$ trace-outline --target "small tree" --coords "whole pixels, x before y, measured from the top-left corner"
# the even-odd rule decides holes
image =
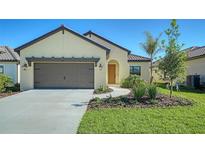
[[[186,67],[185,66],[186,54],[183,52],[181,52],[181,47],[182,49],[183,44],[178,43],[178,38],[180,35],[179,31],[179,27],[176,22],[176,20],[172,20],[170,25],[171,27],[165,31],[165,32],[167,36],[167,44],[164,39],[162,42],[162,45],[164,49],[165,53],[165,57],[163,58],[159,64],[159,69],[162,70],[165,75],[166,81],[167,79],[170,83],[170,98],[172,97],[173,87],[173,82],[176,80],[181,80],[185,78]]]
[[[154,38],[150,32],[145,32],[146,40],[144,43],[140,43],[140,45],[143,49],[150,57],[151,61],[150,66],[151,77],[150,78],[150,83],[152,83],[153,79],[153,74],[152,76],[153,72],[153,61],[154,57],[159,50],[160,50],[159,45],[159,39],[161,35],[160,33],[159,37],[155,38]]]

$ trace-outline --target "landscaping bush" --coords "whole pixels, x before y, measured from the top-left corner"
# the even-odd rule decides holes
[[[145,94],[146,90],[146,86],[144,84],[140,84],[140,85],[133,87],[132,91],[133,91],[134,98],[139,102],[141,101],[141,99]]]
[[[94,94],[99,94],[106,93],[114,91],[107,86],[100,86],[100,87],[94,90]]]
[[[101,104],[101,99],[98,97],[96,97],[92,100],[99,104],[100,102]]]
[[[111,94],[106,100],[106,103],[115,103],[116,101],[112,96]]]
[[[5,92],[7,87],[11,87],[13,83],[11,79],[11,78],[6,75],[2,74],[0,74],[0,92]]]
[[[158,100],[154,99],[151,99],[149,100],[150,104],[155,104],[159,103]]]
[[[148,86],[147,89],[148,94],[150,99],[156,99],[157,93],[157,87],[154,85],[152,84]]]
[[[144,80],[141,80],[139,76],[135,75],[130,75],[130,76],[123,80],[121,84],[121,87],[124,88],[132,88],[137,86],[141,84],[145,84]]]
[[[21,84],[17,83],[15,85],[11,87],[7,87],[6,90],[6,91],[19,92],[20,90],[20,85]]]

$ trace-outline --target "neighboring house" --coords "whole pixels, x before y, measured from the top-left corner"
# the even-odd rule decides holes
[[[186,81],[187,85],[194,86],[198,86],[198,84],[205,86],[205,46],[201,47],[193,47],[186,49],[187,53],[187,55],[188,59],[186,63],[187,65],[187,79]]]
[[[21,80],[20,82],[21,90],[26,90],[36,88],[96,88],[110,84],[119,84],[125,78],[129,76],[131,67],[131,73],[136,73],[140,75],[145,79],[150,78],[145,75],[149,75],[149,67],[150,59],[135,55],[130,55],[131,51],[120,46],[98,35],[91,32],[82,35],[71,30],[61,25],[60,27],[50,32],[15,49],[15,51],[19,53],[21,58],[20,62],[21,68]]]
[[[201,47],[191,47],[187,49],[183,50],[183,51],[187,53],[186,69],[187,69],[186,85],[192,86],[205,85],[205,46]],[[161,71],[158,68],[159,62],[161,60],[154,62],[153,66],[154,74],[153,72],[154,79],[155,81],[159,81],[163,79],[163,75]]]
[[[19,66],[18,63],[19,65],[19,56],[16,52],[15,53],[13,49],[7,46],[0,46],[0,74],[4,74],[8,76],[12,79],[13,83],[19,83],[19,74],[18,70]]]

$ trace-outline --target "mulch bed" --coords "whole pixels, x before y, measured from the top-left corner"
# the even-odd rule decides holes
[[[11,93],[0,93],[0,98],[6,97],[9,96],[14,95],[20,92],[13,92]]]
[[[143,97],[141,101],[139,102],[134,99],[131,93],[130,95],[112,98],[112,97],[101,99],[97,98],[91,99],[88,105],[88,111],[89,109],[108,108],[144,108],[157,107],[161,107],[180,106],[189,106],[193,105],[193,102],[190,100],[185,99],[180,97],[174,97],[174,95],[171,99],[169,96],[160,94],[157,96],[156,100],[150,100],[147,96]]]

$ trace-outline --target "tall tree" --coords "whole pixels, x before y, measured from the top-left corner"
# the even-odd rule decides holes
[[[159,45],[160,43],[159,39],[160,39],[161,34],[156,38],[154,38],[150,32],[145,32],[146,40],[144,43],[140,43],[140,45],[145,52],[149,55],[151,60],[150,67],[150,71],[151,75],[150,80],[150,84],[152,83],[153,79],[153,61],[154,57],[156,54],[160,49]]]
[[[170,97],[172,97],[173,87],[173,85],[174,81],[179,80],[181,80],[185,78],[186,69],[185,65],[186,55],[183,51],[182,53],[181,51],[183,44],[182,44],[178,42],[178,38],[180,35],[179,31],[179,27],[177,24],[176,20],[172,20],[170,26],[171,27],[164,31],[167,37],[167,41],[163,40],[162,42],[162,46],[165,52],[165,56],[164,57],[159,64],[159,69],[163,71],[165,75],[166,81],[167,79],[170,83]]]

